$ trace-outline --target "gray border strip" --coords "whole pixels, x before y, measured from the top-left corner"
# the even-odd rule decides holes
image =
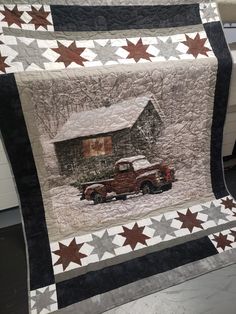
[[[191,4],[205,2],[208,0],[144,0],[146,1],[140,0],[27,0],[18,0],[17,4],[36,4],[55,5],[70,5],[91,6],[99,6],[120,5],[125,5],[129,6],[136,5],[170,5],[187,4]],[[16,3],[16,1],[12,0],[4,1],[5,0],[0,0],[0,4],[16,4]]]
[[[74,304],[62,309],[58,310],[57,314],[72,314],[76,313],[91,314],[98,314],[123,304],[145,296],[150,294],[181,283],[185,281],[202,275],[208,272],[236,263],[236,250],[232,249],[216,255],[188,264],[160,274],[149,277],[121,287]]]
[[[119,264],[129,260],[155,252],[160,251],[164,249],[176,246],[190,241],[199,239],[205,236],[219,232],[225,230],[236,227],[236,221],[230,221],[230,222],[213,227],[202,231],[187,235],[167,241],[162,242],[152,246],[148,246],[140,250],[134,251],[108,259],[94,263],[92,263],[87,266],[81,267],[68,271],[61,273],[55,275],[55,282],[59,282],[63,281],[82,275],[91,271],[99,270],[110,266]]]
[[[80,32],[65,32],[57,31],[53,32],[47,31],[35,31],[3,27],[3,34],[8,36],[23,37],[27,37],[46,40],[54,40],[61,39],[70,40],[74,40],[105,39],[121,38],[134,37],[148,37],[165,36],[169,36],[177,34],[181,34],[195,32],[205,31],[202,24],[192,25],[181,27],[177,27],[157,29],[143,29],[139,30],[135,29],[125,30],[102,31]]]

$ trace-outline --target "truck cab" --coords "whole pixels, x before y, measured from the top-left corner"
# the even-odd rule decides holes
[[[133,192],[135,190],[136,182],[136,176],[132,163],[127,161],[123,161],[123,162],[116,163],[115,168],[115,178],[114,190],[117,194]]]

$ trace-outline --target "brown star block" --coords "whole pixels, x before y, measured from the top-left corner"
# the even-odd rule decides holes
[[[149,45],[144,45],[141,38],[140,38],[136,44],[133,43],[127,39],[127,46],[122,46],[122,48],[129,52],[129,55],[126,57],[129,59],[133,58],[136,61],[134,62],[138,62],[141,59],[145,59],[150,61],[150,57],[152,57],[154,56],[146,51],[148,49]]]
[[[60,257],[54,265],[57,265],[62,264],[63,270],[64,271],[68,266],[71,262],[73,262],[79,265],[83,265],[81,263],[81,259],[88,256],[80,252],[80,248],[82,247],[84,243],[80,244],[77,244],[75,238],[70,242],[71,243],[67,246],[59,242],[59,250],[53,251],[53,253],[59,256],[61,256]]]
[[[221,204],[225,206],[225,208],[227,208],[231,210],[233,209],[231,208],[236,208],[236,203],[234,203],[233,199],[229,199],[227,196],[226,200],[221,199]]]
[[[0,71],[6,73],[6,70],[4,70],[8,67],[11,67],[9,65],[5,63],[5,59],[6,61],[7,57],[2,56],[0,52]]]
[[[174,218],[182,222],[181,230],[183,228],[188,228],[188,230],[192,233],[194,227],[197,227],[203,229],[202,225],[200,225],[204,222],[199,219],[197,219],[197,217],[198,213],[192,213],[188,207],[186,214],[185,214],[178,212],[177,212],[179,216],[178,218]]]
[[[224,234],[220,233],[219,236],[215,235],[213,235],[214,237],[213,241],[217,243],[217,248],[222,248],[220,249],[225,250],[226,247],[232,247],[231,244],[232,242],[233,244],[233,242],[227,239],[227,235],[222,235]]]
[[[137,244],[138,243],[142,243],[140,244],[147,245],[146,240],[150,238],[150,237],[142,233],[145,227],[139,227],[137,223],[136,222],[132,229],[130,229],[124,226],[123,227],[124,232],[118,234],[126,238],[125,242],[124,242],[123,246],[128,245],[130,245],[133,251]]]
[[[21,24],[25,22],[21,19],[21,16],[23,12],[19,11],[16,5],[15,5],[12,10],[8,9],[5,5],[4,8],[4,10],[0,10],[0,12],[4,15],[4,19],[1,21],[3,21],[7,22],[9,26],[12,26],[10,25],[15,24],[21,27]]]
[[[212,51],[210,49],[204,46],[207,39],[208,38],[203,38],[201,39],[199,34],[198,32],[194,39],[185,34],[186,40],[187,41],[181,42],[185,45],[188,46],[188,50],[187,52],[188,54],[192,54],[196,59],[199,53],[203,55],[208,56],[207,53],[208,51]]]
[[[52,25],[52,23],[47,19],[50,13],[45,11],[43,6],[38,10],[32,6],[32,11],[30,12],[26,12],[31,16],[32,20],[31,19],[30,23],[34,24],[36,29],[38,29],[40,26],[46,29],[48,25]]]
[[[73,43],[68,47],[67,47],[63,45],[59,42],[57,42],[58,46],[58,48],[51,49],[60,55],[56,61],[57,62],[64,62],[65,66],[67,66],[73,62],[74,62],[82,66],[84,66],[83,61],[89,61],[81,56],[81,55],[85,49],[86,48],[80,48],[76,47],[76,44],[74,40]]]

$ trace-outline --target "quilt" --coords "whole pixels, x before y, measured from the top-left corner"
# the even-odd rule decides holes
[[[231,57],[223,32],[216,4],[212,1],[151,0],[147,1],[74,1],[67,2],[50,0],[46,3],[0,4],[0,124],[1,134],[14,176],[18,192],[27,249],[28,269],[29,313],[70,313],[97,314],[127,302],[213,270],[236,262],[236,202],[226,189],[224,178],[221,152],[224,121],[226,112],[232,64]]]

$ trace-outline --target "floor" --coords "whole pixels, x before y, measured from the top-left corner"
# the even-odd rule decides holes
[[[112,310],[106,312],[106,314],[203,314],[236,314],[236,264],[230,266],[210,273],[156,293],[126,304]],[[28,314],[27,306],[26,263],[24,242],[21,224],[19,224],[20,218],[18,208],[13,210],[0,213],[0,250],[1,254],[0,263],[1,276],[0,301],[0,314]],[[230,162],[227,167],[226,180],[229,190],[236,198],[236,168]]]
[[[24,242],[21,224],[16,225],[0,229],[0,268],[1,272],[0,275],[1,281],[0,296],[0,314],[28,314],[27,285],[26,280],[27,272]]]

